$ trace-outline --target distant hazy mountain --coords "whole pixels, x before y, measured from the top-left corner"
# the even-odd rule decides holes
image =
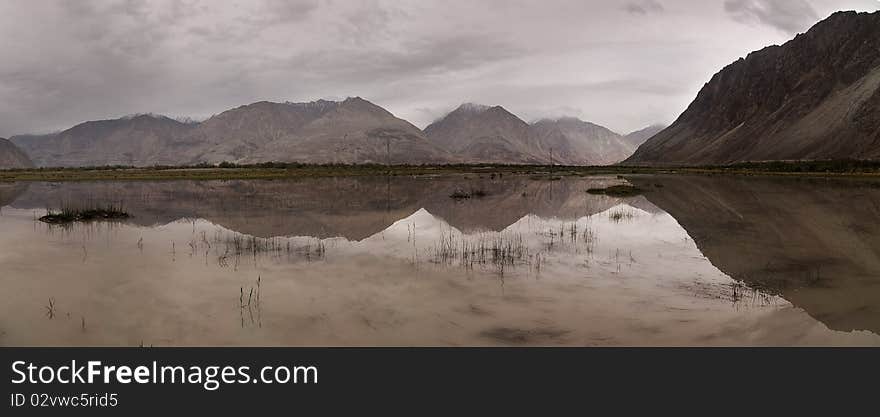
[[[533,145],[537,147],[540,153],[548,155],[552,152],[553,162],[570,165],[607,165],[619,162],[631,155],[635,149],[624,137],[604,127],[575,118],[570,117],[553,120],[542,120],[535,123],[531,126],[531,136]]]
[[[507,163],[520,164],[549,162],[549,154],[545,155],[530,142],[530,125],[500,106],[492,107],[469,103],[462,105],[441,119],[426,127],[425,134],[436,145],[451,152],[456,158],[464,162]]]
[[[469,103],[463,105],[426,128],[425,133],[430,140],[465,162],[484,162],[517,164],[550,163],[552,158],[553,163],[576,165],[599,165],[616,163],[631,155],[635,148],[620,135],[606,128],[574,118],[546,119],[530,125],[500,106],[493,107]]]
[[[768,47],[730,65],[714,76],[675,123],[648,141],[625,163],[636,164],[723,164],[743,161],[836,159],[841,158],[880,159],[880,28],[880,13],[838,12],[784,45]]]
[[[442,163],[451,160],[448,153],[429,142],[418,128],[362,98],[351,98],[341,102],[320,101],[309,103],[280,103],[260,102],[229,110],[200,123],[182,123],[166,117],[147,115],[111,120],[84,123],[60,133],[41,136],[20,136],[12,139],[27,151],[39,166],[93,166],[121,164],[142,166],[229,162],[246,163],[268,162],[341,163]]]
[[[27,155],[13,143],[3,138],[0,138],[0,169],[6,169],[25,168],[32,167],[33,163]]]
[[[139,115],[112,120],[92,121],[83,123],[59,133],[44,135],[15,136],[11,139],[29,155],[37,166],[75,167],[80,166],[177,164],[181,162],[177,157],[166,157],[175,154],[167,149],[175,139],[184,136],[193,129],[196,125],[182,123],[164,116],[146,115]]]
[[[633,148],[635,150],[649,139],[657,134],[666,128],[668,126],[656,124],[640,130],[631,133],[624,136],[625,141],[630,144]]]

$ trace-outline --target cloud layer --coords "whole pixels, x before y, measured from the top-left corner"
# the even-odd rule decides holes
[[[818,12],[805,0],[725,0],[724,5],[725,10],[737,20],[743,22],[753,22],[771,26],[789,34],[793,34],[808,28],[819,19]]]
[[[635,14],[641,14],[658,13],[664,11],[665,9],[660,1],[654,0],[640,0],[636,1],[630,1],[626,3],[623,7],[627,12]]]
[[[361,95],[422,127],[464,101],[499,104],[528,119],[571,114],[625,132],[656,122],[671,122],[715,71],[735,59],[768,44],[779,43],[834,10],[844,8],[877,9],[874,0],[771,1],[767,0],[634,0],[626,3],[574,0],[486,0],[477,2],[462,0],[227,0],[56,0],[47,2],[0,2],[0,136],[63,129],[81,121],[148,112],[203,118],[231,107],[260,100],[295,101]]]

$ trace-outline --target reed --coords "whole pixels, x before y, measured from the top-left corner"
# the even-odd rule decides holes
[[[251,324],[262,328],[261,312],[262,312],[260,303],[261,295],[261,276],[258,276],[256,283],[256,287],[252,286],[249,288],[247,302],[245,302],[244,291],[244,287],[240,287],[240,294],[239,301],[241,325],[243,329],[245,326],[245,310],[247,311],[247,315],[250,319]],[[256,311],[256,320],[254,314]]]
[[[56,314],[56,311],[55,300],[53,297],[49,297],[47,306],[45,306],[46,310],[46,314],[47,316],[50,320],[54,318]]]
[[[528,248],[521,234],[515,233],[502,233],[491,236],[485,234],[481,234],[474,238],[468,238],[458,233],[442,231],[439,239],[433,250],[433,262],[440,264],[457,265],[470,269],[476,266],[483,266],[492,265],[502,271],[507,266],[511,267],[521,265],[529,264],[531,260]]]
[[[326,242],[316,238],[304,244],[295,245],[286,237],[261,238],[232,232],[217,231],[212,237],[208,237],[204,232],[189,241],[189,245],[193,253],[204,251],[206,258],[211,251],[216,255],[219,266],[224,267],[230,266],[230,261],[237,266],[243,258],[250,258],[256,263],[260,258],[265,257],[279,259],[312,261],[325,259],[327,252]]]
[[[611,221],[615,223],[618,223],[627,221],[631,221],[636,216],[632,212],[624,210],[615,210],[610,212],[608,216]]]

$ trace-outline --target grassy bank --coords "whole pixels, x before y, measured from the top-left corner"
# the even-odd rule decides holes
[[[0,170],[0,181],[83,181],[106,180],[182,180],[265,179],[346,176],[370,176],[385,175],[398,176],[460,174],[498,174],[529,175],[536,180],[553,180],[566,176],[645,174],[703,174],[829,176],[880,176],[880,161],[812,161],[808,162],[784,162],[750,163],[722,166],[680,167],[568,166],[480,165],[425,165],[421,166],[403,165],[388,166],[380,165],[315,165],[271,163],[251,165],[235,165],[226,163],[216,166],[167,167],[161,166],[143,168],[119,166],[80,168],[45,168],[14,170]]]

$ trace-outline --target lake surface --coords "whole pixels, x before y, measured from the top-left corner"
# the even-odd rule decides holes
[[[472,175],[448,177],[336,178],[269,181],[38,183],[0,184],[0,345],[215,346],[219,345],[366,346],[880,345],[880,188],[875,181],[675,176],[569,177],[556,181],[529,177]],[[110,204],[122,204],[133,217],[125,222],[51,226],[35,220],[49,208]],[[588,194],[585,190],[627,182],[647,190],[643,196],[622,199]],[[458,191],[486,196],[457,200],[450,197]]]

